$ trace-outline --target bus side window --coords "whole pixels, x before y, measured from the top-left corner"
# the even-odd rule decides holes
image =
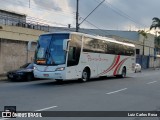
[[[67,64],[68,68],[69,66],[73,66],[76,65],[76,47],[74,47],[70,46],[69,48],[68,57]]]
[[[71,47],[69,47],[68,60],[71,61],[75,61],[76,59],[76,47],[69,46]]]

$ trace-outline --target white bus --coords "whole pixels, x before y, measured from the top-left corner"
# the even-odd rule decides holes
[[[133,73],[135,64],[135,45],[128,43],[117,41],[111,38],[89,35],[81,33],[74,32],[64,33],[52,33],[44,34],[40,35],[38,42],[37,48],[35,53],[34,70],[34,76],[37,78],[45,78],[58,80],[79,79],[83,81],[87,81],[91,78],[96,78],[102,76],[112,76],[125,77],[129,73]]]

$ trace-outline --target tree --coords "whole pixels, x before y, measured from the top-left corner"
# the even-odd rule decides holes
[[[160,35],[160,31],[156,30],[157,28],[160,29],[160,19],[156,17],[155,17],[151,20],[153,20],[152,23],[151,27],[150,25],[150,30],[154,28],[156,33],[155,40],[155,47],[156,49],[160,49],[160,36],[157,35],[158,32]]]
[[[150,25],[150,30],[154,28],[154,29],[159,28],[160,30],[160,19],[156,17],[155,17],[151,20],[153,20],[152,23],[151,27]]]
[[[144,45],[145,41],[148,37],[147,38],[147,33],[143,30],[139,30],[138,33],[144,37],[143,42],[143,56],[144,54]]]
[[[160,49],[160,36],[156,36],[155,39],[155,47],[156,49]]]

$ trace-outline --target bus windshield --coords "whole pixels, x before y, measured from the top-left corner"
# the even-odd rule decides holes
[[[68,39],[69,37],[69,35],[67,34],[49,34],[47,35],[42,35],[39,37],[37,49],[35,57],[35,60],[36,64],[52,65],[56,65],[65,64],[66,56],[66,51],[63,50],[63,41],[64,39]]]

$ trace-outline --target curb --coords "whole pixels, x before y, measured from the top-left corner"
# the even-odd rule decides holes
[[[7,73],[1,73],[0,76],[0,81],[3,80],[7,79]]]
[[[7,77],[3,77],[1,78],[0,76],[0,81],[8,80],[7,79]]]
[[[5,80],[7,80],[7,76],[5,74],[1,74],[0,77],[0,81]]]

